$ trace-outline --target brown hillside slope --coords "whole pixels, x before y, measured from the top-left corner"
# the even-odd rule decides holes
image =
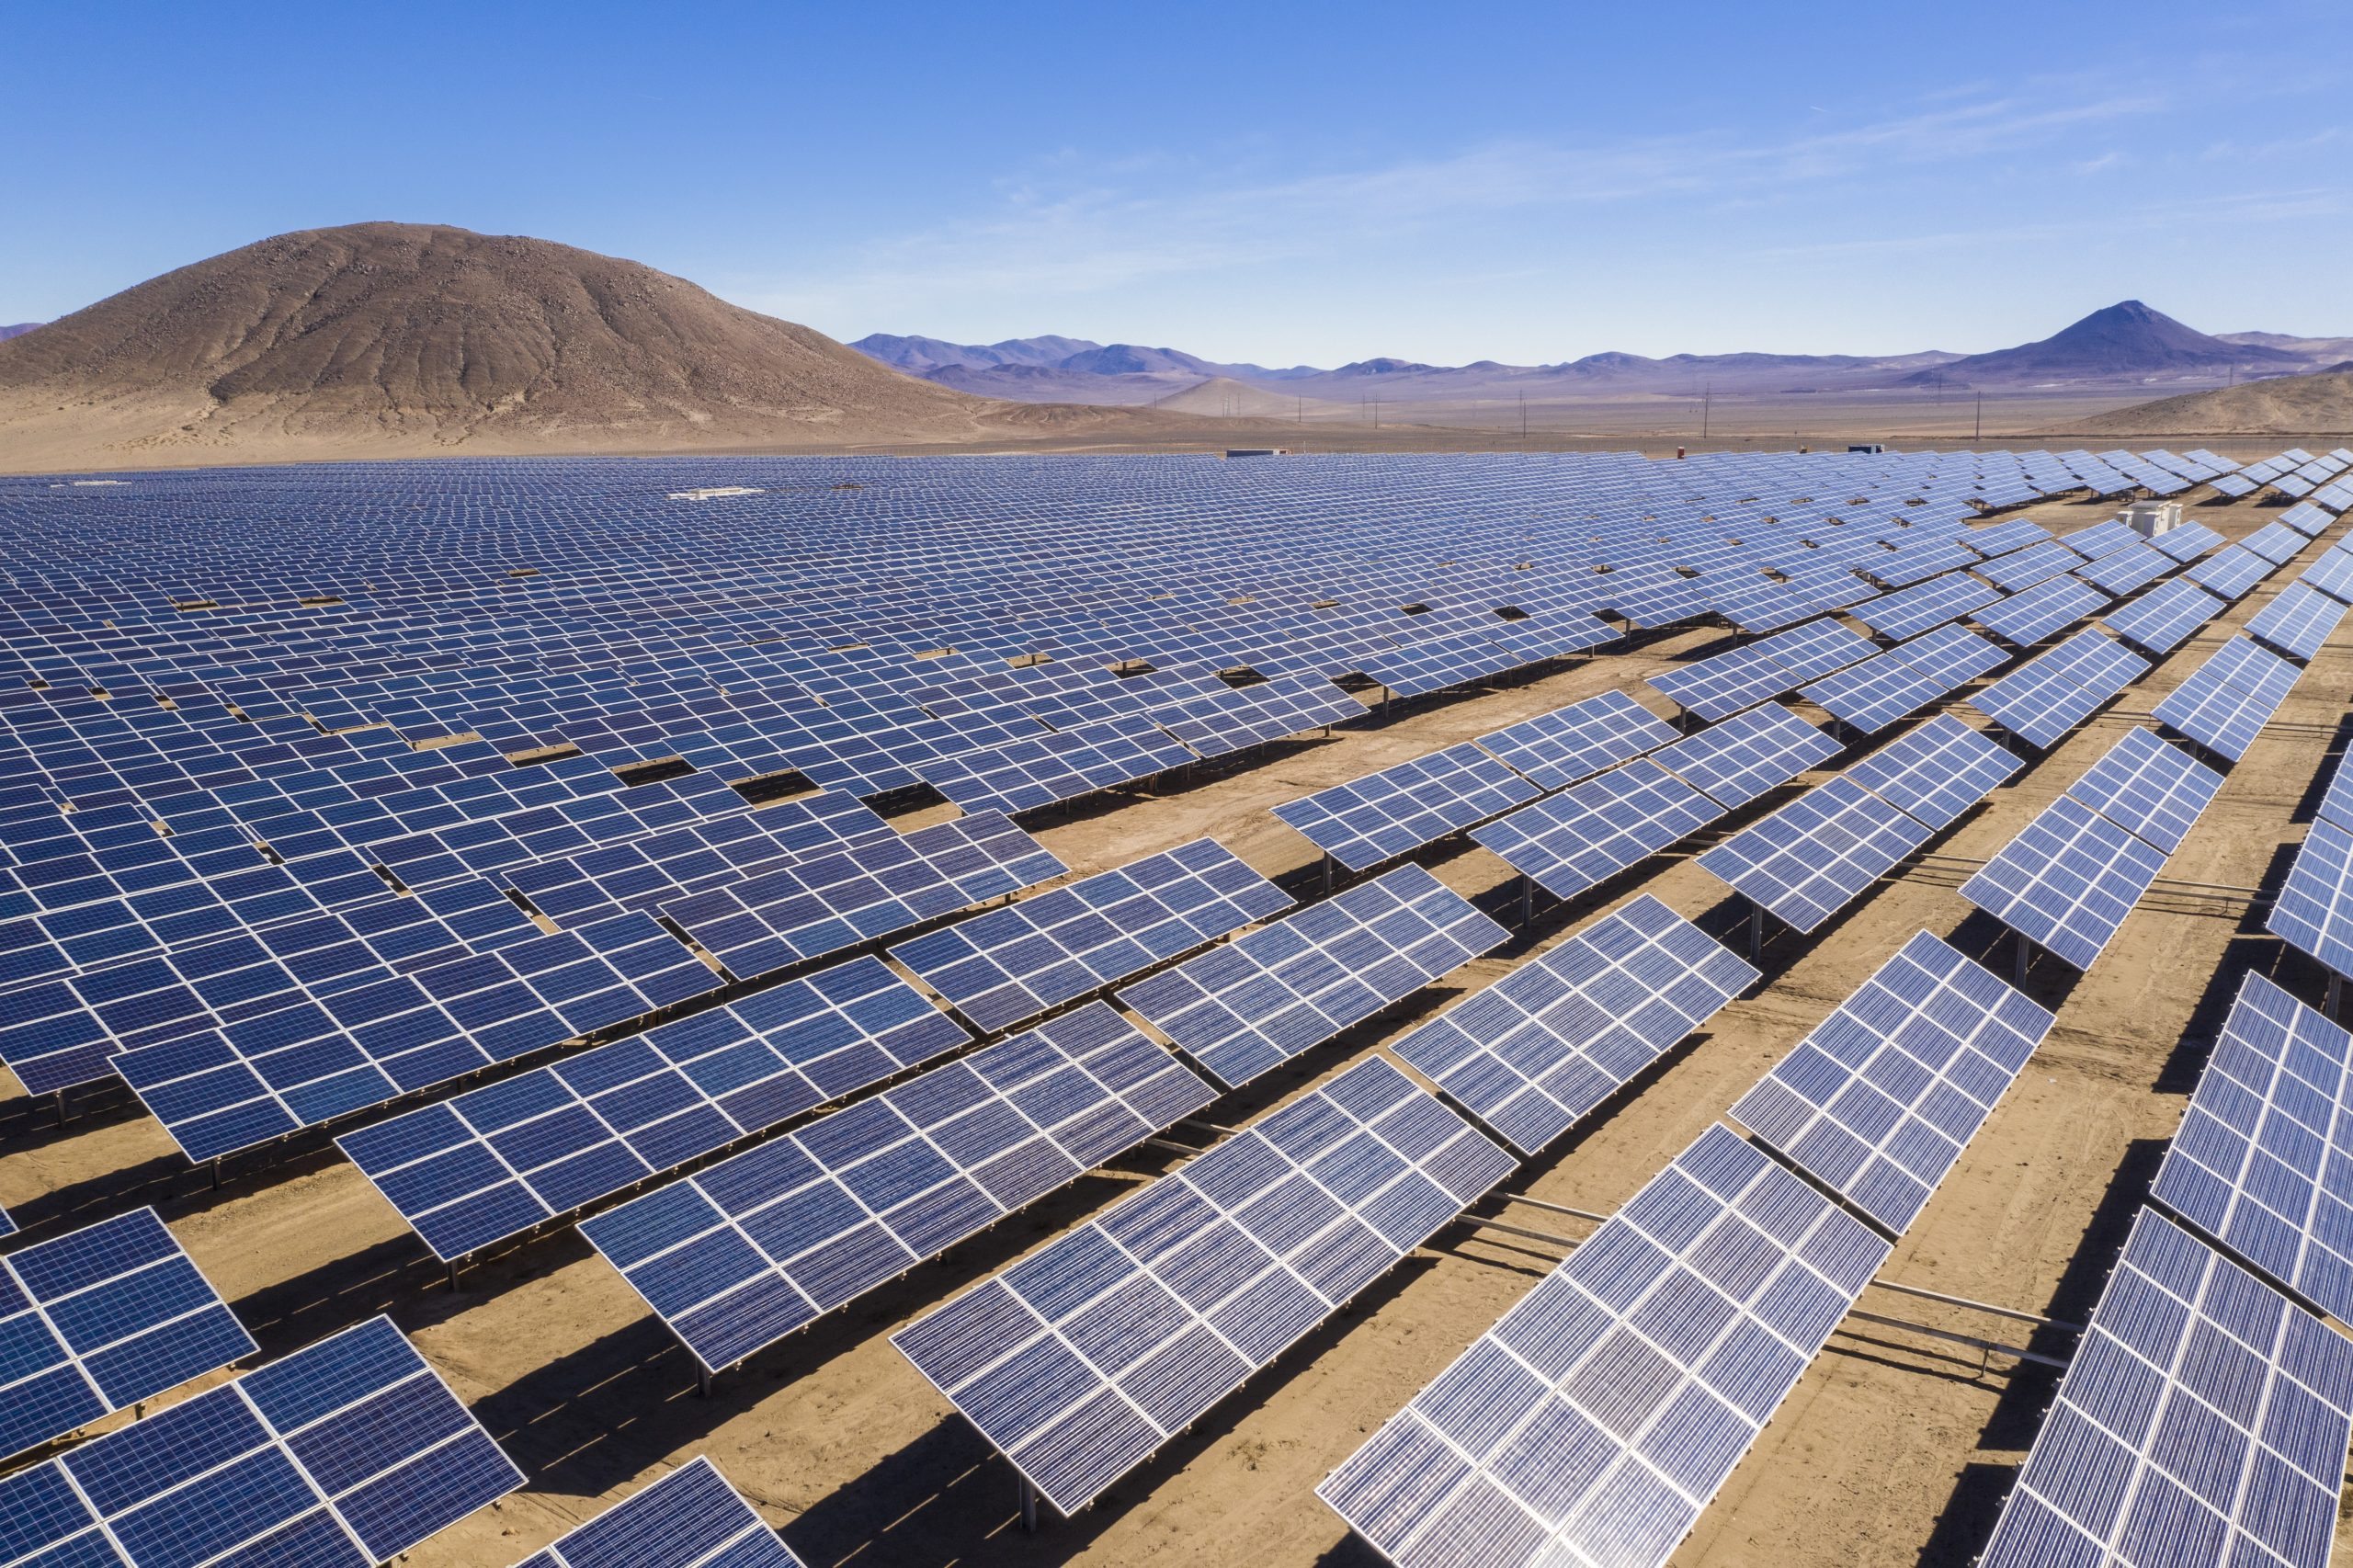
[[[2353,432],[2353,374],[2331,373],[2271,379],[2146,403],[2071,423],[2070,432],[2103,435],[2163,437],[2194,435],[2318,435]]]
[[[1091,423],[1094,410],[1045,419],[896,372],[808,328],[727,304],[689,282],[629,261],[530,238],[485,235],[441,225],[371,223],[285,234],[175,270],[0,346],[0,467],[21,471],[84,465],[465,453],[677,449],[983,439]]]

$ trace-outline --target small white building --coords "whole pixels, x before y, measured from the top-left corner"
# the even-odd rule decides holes
[[[2129,503],[2118,513],[2118,519],[2144,538],[2151,538],[2182,526],[2184,519],[2183,506],[2177,501],[2147,500]]]

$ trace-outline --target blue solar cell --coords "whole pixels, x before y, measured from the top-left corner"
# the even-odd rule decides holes
[[[580,1230],[709,1370],[730,1366],[1051,1190],[1210,1102],[1211,1088],[1102,1003],[1093,1003],[626,1203],[582,1223]]]
[[[1986,1568],[2057,1568],[2076,1563],[2156,1562],[2197,1568],[2262,1562],[2316,1568],[2328,1562],[2348,1440],[2353,1438],[2353,1347],[2323,1323],[2158,1214],[2142,1210],[1981,1559]]]
[[[1837,744],[1823,731],[1779,705],[1767,705],[1665,747],[1649,758],[1728,809],[1745,804],[1837,753]]]
[[[2302,582],[2292,583],[2245,624],[2247,633],[2294,657],[2308,661],[2316,655],[2347,613],[2347,606]]]
[[[359,1568],[393,1558],[522,1484],[525,1479],[386,1318],[372,1319],[0,1483],[0,1546],[10,1563],[120,1563],[131,1568],[184,1568],[197,1562],[301,1562],[304,1568]]]
[[[2338,1316],[2353,1312],[2353,1130],[2344,1110],[2353,1062],[2353,1036],[2259,974],[2248,973],[2241,986],[2151,1191],[2157,1200],[2265,1271],[2269,1277]]]
[[[2022,758],[1949,715],[1941,715],[1911,729],[1845,770],[1842,776],[1868,789],[1933,830],[1944,828],[2025,766]]]
[[[2109,628],[2151,653],[2168,653],[2227,608],[2226,604],[2188,581],[2177,579],[2163,585],[2104,618]]]
[[[2055,1022],[2053,1016],[1938,938],[1921,931],[1867,981],[1733,1107],[1730,1115],[1896,1236],[1906,1230]]]
[[[1561,789],[1674,741],[1674,728],[1620,691],[1609,691],[1480,737],[1476,744],[1546,790]]]
[[[338,1138],[338,1144],[438,1256],[453,1261],[970,1042],[970,1036],[875,959],[862,958],[492,1085]]]
[[[1531,1154],[1564,1132],[1757,979],[1753,968],[1647,894],[1517,969],[1396,1042],[1395,1054],[1435,1083],[1516,1148]]]
[[[1508,933],[1420,867],[1408,865],[1335,895],[1120,991],[1117,997],[1229,1086],[1245,1083],[1366,1018],[1506,939]]]
[[[2152,710],[2156,718],[2210,750],[2234,761],[2243,757],[2300,677],[2302,670],[2242,636],[2231,639]]]
[[[999,1275],[892,1335],[892,1343],[1058,1510],[1068,1516],[1089,1502],[1476,1200],[1514,1168],[1513,1159],[1377,1057],[1288,1105]]]
[[[2313,821],[2267,919],[2267,928],[2340,975],[2353,974],[2353,833],[2324,814]]]
[[[1350,869],[1363,870],[1536,798],[1540,790],[1477,744],[1465,743],[1271,808],[1275,815]]]
[[[1010,1027],[1290,906],[1291,899],[1211,839],[1206,838],[1016,903],[893,948],[891,953],[985,1033]]]
[[[2129,732],[2065,792],[2069,796],[2169,855],[2177,849],[2223,782],[2221,776],[2145,729],[2136,728]]]
[[[1813,931],[1928,840],[1932,829],[1843,776],[1825,782],[1699,856],[1699,865],[1797,930]]]
[[[1969,698],[1970,702],[2012,733],[2038,747],[2051,745],[2147,671],[2150,665],[2114,640],[2088,629],[2072,636],[2049,652]]]
[[[517,1568],[801,1568],[801,1562],[706,1458],[699,1457],[563,1536]]]
[[[1472,838],[1559,898],[1573,897],[1723,815],[1725,808],[1647,758],[1640,758],[1472,832]]]
[[[255,1343],[150,1208],[142,1209],[0,1256],[0,1457],[17,1453],[256,1352]]]
[[[2064,795],[2041,812],[1961,888],[1961,896],[2079,969],[2087,969],[2164,867],[2165,853]]]
[[[1711,1127],[1322,1483],[1316,1494],[1389,1562],[1508,1568],[1584,1561],[1641,1568],[1664,1564],[1889,1253],[1889,1243],[1753,1146],[1720,1126]]]

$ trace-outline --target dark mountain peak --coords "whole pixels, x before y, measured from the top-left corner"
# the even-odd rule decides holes
[[[2127,300],[2091,312],[2049,337],[2011,348],[1971,356],[1904,378],[1907,384],[2016,381],[2112,381],[2223,371],[2235,365],[2250,370],[2303,366],[2299,356],[2258,345],[2234,343],[2202,333],[2137,300]]]
[[[6,341],[29,333],[45,324],[38,323],[20,323],[10,324],[0,324],[0,341]]]

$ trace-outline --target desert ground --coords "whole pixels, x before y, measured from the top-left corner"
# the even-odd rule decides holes
[[[330,1146],[232,1171],[215,1192],[122,1088],[91,1093],[63,1128],[0,1074],[0,1202],[44,1234],[153,1202],[271,1356],[389,1312],[529,1475],[529,1488],[417,1548],[415,1568],[501,1568],[697,1453],[708,1454],[813,1565],[1188,1563],[1211,1568],[1368,1568],[1376,1562],[1311,1494],[1322,1477],[1558,1261],[1562,1248],[1461,1225],[1447,1230],[1084,1515],[1022,1534],[1012,1472],[887,1343],[888,1333],[1097,1211],[1176,1158],[1146,1148],[752,1360],[698,1398],[691,1358],[570,1229],[472,1267],[455,1290],[387,1205]],[[1893,1257],[1885,1277],[2079,1323],[2090,1309],[2243,971],[2258,968],[2317,1004],[2320,971],[2263,932],[2256,900],[2157,889],[2086,976],[2045,957],[2028,981],[2059,1025]],[[2036,1428],[2054,1375],[2005,1356],[1851,1321],[1830,1343],[1674,1560],[1686,1568],[1969,1563]],[[2008,974],[2011,945],[1954,892],[1965,872],[1949,859],[1913,860],[1811,938],[1776,928],[1762,952],[1763,983],[1506,1187],[1543,1199],[1607,1212],[1655,1172],[1915,931],[1927,927]],[[1207,835],[1302,895],[1322,885],[1315,854],[1267,808],[1608,687],[1649,696],[1641,676],[1725,641],[1720,631],[1688,629],[1531,678],[1403,706],[1384,722],[1249,753],[1234,764],[1040,817],[1032,831],[1081,874]],[[2167,880],[2275,890],[2344,729],[2353,648],[2339,632],[2165,869]],[[1315,1084],[1639,893],[1650,892],[1745,952],[1744,910],[1682,847],[1537,918],[1512,945],[1212,1108],[1214,1120],[1239,1125]],[[1988,857],[2295,574],[2291,563],[1930,846],[1934,857]],[[2067,1335],[1871,1290],[1864,1310],[2063,1354]],[[1459,838],[1418,858],[1511,925],[1518,886],[1500,861]],[[2199,490],[2193,516],[2235,538],[2276,514]],[[1575,1236],[1589,1225],[1490,1200],[1474,1212]],[[2088,502],[2027,508],[2054,528],[2097,522],[2112,506]],[[1728,819],[1712,837],[1756,819],[1823,776],[1815,773]]]

